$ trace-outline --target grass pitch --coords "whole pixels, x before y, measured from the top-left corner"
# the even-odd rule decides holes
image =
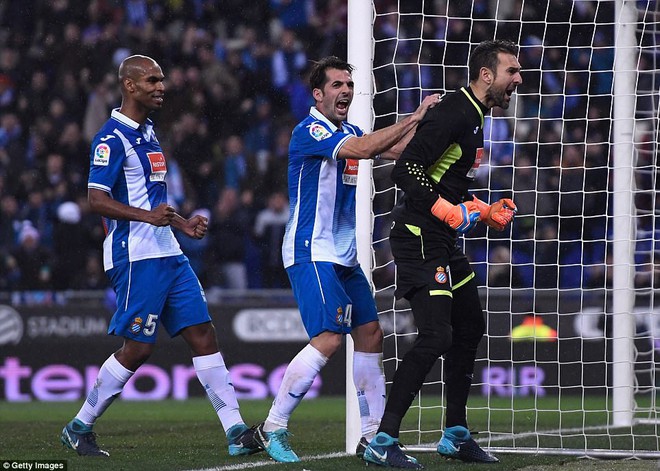
[[[355,457],[344,454],[344,398],[323,398],[304,401],[296,411],[290,425],[292,446],[303,460],[298,464],[274,463],[263,453],[245,457],[230,457],[227,451],[226,440],[213,409],[205,398],[184,401],[140,402],[115,402],[95,427],[99,444],[111,454],[110,458],[82,458],[60,444],[59,437],[62,427],[78,410],[78,403],[0,403],[0,468],[17,470],[5,464],[5,460],[66,460],[68,471],[121,470],[232,470],[253,469],[315,471],[358,470],[365,471],[367,465]],[[659,470],[660,466],[656,461],[581,460],[567,456],[499,454],[500,464],[477,465],[445,460],[435,453],[413,453],[426,468],[458,471],[479,469],[541,471],[573,470],[588,471],[623,470]],[[512,425],[523,434],[531,412],[522,404],[517,404],[515,414],[491,402],[488,408],[478,406],[470,411],[471,426],[484,428],[486,421],[490,421],[491,429],[510,430]],[[241,401],[243,417],[249,425],[265,419],[271,401]],[[543,414],[539,428],[550,429],[559,423],[573,427],[570,414]],[[439,433],[419,436],[408,433],[401,436],[403,443],[411,443],[419,440],[437,441]],[[406,418],[407,426],[418,421],[414,407]],[[651,440],[654,431],[640,431],[640,437]],[[433,418],[428,421],[439,421],[439,412],[428,411]],[[370,466],[371,471],[382,468]],[[498,445],[507,446],[511,444],[502,442]],[[420,405],[427,408],[423,400]]]

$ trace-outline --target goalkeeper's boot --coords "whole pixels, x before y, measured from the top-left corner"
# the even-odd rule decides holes
[[[240,423],[229,428],[226,433],[227,437],[229,454],[232,456],[249,455],[256,453],[263,450],[255,439],[255,431],[256,427],[248,428],[244,423]]]
[[[361,438],[356,448],[356,456],[361,459],[364,455],[364,453],[369,444],[368,440],[364,437],[361,437]]]
[[[365,438],[367,437],[361,437],[361,438],[356,448],[356,456],[361,459],[363,458],[364,454],[365,451],[369,444],[369,441]],[[406,455],[408,459],[413,460],[411,461],[417,462],[416,458],[413,457],[409,455]]]
[[[438,445],[437,450],[439,454],[445,457],[460,460],[464,462],[489,463],[495,463],[499,462],[498,458],[482,449],[471,437],[469,430],[462,426],[455,426],[446,428]]]
[[[299,462],[300,460],[289,444],[288,437],[290,434],[287,429],[281,428],[271,432],[267,432],[263,430],[263,423],[256,428],[254,435],[254,438],[257,444],[269,454],[275,461],[282,462]]]
[[[96,434],[92,432],[92,428],[88,426],[78,419],[74,419],[63,428],[60,439],[62,444],[69,448],[74,450],[81,456],[97,456],[108,457],[109,453],[99,448],[96,442]]]
[[[368,445],[365,450],[362,459],[368,463],[373,463],[382,466],[389,467],[415,469],[422,469],[423,467],[416,459],[405,454],[400,447],[398,440],[383,432],[379,432]]]

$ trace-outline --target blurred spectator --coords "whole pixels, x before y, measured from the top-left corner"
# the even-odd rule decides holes
[[[236,39],[232,44],[228,45],[228,49],[226,59],[227,66],[231,74],[240,84],[239,96],[238,97],[240,105],[239,106],[241,111],[245,111],[249,109],[256,94],[260,93],[264,93],[265,90],[260,90],[260,86],[255,73],[245,62],[245,56],[241,53],[245,46],[243,39]]]
[[[307,32],[310,18],[314,18],[314,0],[270,0],[270,6],[272,11],[275,15],[279,27],[293,30],[299,33],[303,33]]]
[[[278,47],[274,52],[272,58],[272,79],[274,87],[279,90],[284,90],[287,85],[291,80],[295,79],[306,66],[307,57],[305,52],[294,31],[289,29],[284,29],[281,34]]]
[[[514,288],[522,286],[522,280],[518,272],[516,267],[512,264],[511,253],[508,247],[502,245],[498,245],[491,249],[489,256],[488,276],[487,287],[509,287]]]
[[[95,134],[107,119],[111,108],[119,104],[119,97],[115,85],[116,79],[109,74],[104,76],[102,80],[97,83],[89,94],[83,120],[83,134],[87,142],[91,142]]]
[[[18,240],[18,233],[21,227],[21,222],[19,218],[19,207],[18,202],[15,196],[11,194],[5,194],[0,199],[0,248],[7,250],[14,248]]]
[[[218,193],[215,183],[216,176],[211,174],[212,158],[212,145],[207,126],[194,113],[184,113],[172,128],[172,148],[174,157],[182,173],[183,177],[194,191],[193,197],[201,206],[210,207],[217,197]]]
[[[29,86],[21,89],[18,99],[18,110],[23,120],[28,121],[40,116],[46,116],[52,91],[49,87],[49,80],[45,71],[39,69],[32,72],[29,82]]]
[[[66,124],[60,136],[56,145],[56,149],[58,154],[62,155],[66,169],[66,178],[72,186],[71,190],[78,193],[82,193],[86,192],[87,174],[89,166],[88,160],[89,146],[83,137],[80,125],[74,121]]]
[[[308,81],[309,77],[308,71],[311,69],[307,66],[295,77],[290,82],[287,86],[286,91],[291,110],[291,113],[296,122],[302,121],[309,113],[310,109],[314,104],[314,100],[312,96]]]
[[[289,214],[289,204],[284,192],[275,190],[268,198],[267,206],[257,214],[254,229],[254,233],[261,252],[261,264],[263,275],[263,284],[265,288],[289,288],[288,276],[283,266],[281,249],[284,234]]]
[[[19,233],[18,239],[19,245],[11,254],[15,262],[19,275],[16,288],[20,290],[49,290],[53,288],[53,278],[52,274],[53,264],[53,257],[52,252],[40,244],[40,234],[30,221],[24,221]]]
[[[273,126],[272,109],[270,101],[265,96],[258,96],[255,101],[253,115],[248,128],[244,136],[244,139],[246,151],[252,154],[256,154],[261,151],[269,151],[272,147],[273,133]]]
[[[226,187],[222,192],[211,216],[211,223],[209,227],[210,244],[209,249],[209,282],[211,286],[216,287],[234,289],[246,289],[248,286],[245,262],[246,248],[246,241],[251,228],[248,214],[241,205],[237,188]]]
[[[0,112],[5,111],[13,110],[14,106],[15,106],[16,94],[15,86],[10,76],[6,74],[0,74]]]
[[[221,86],[229,102],[237,102],[240,94],[240,84],[237,78],[232,75],[228,67],[216,57],[212,44],[204,43],[197,48],[197,59],[200,66],[201,77],[206,90],[218,85]]]
[[[102,257],[101,254],[94,251],[90,251],[86,253],[84,269],[75,273],[69,287],[72,289],[91,290],[106,289],[112,293],[114,293],[113,289],[109,289],[109,280],[103,269]]]
[[[223,166],[224,186],[238,191],[242,186],[247,176],[248,170],[248,159],[246,155],[242,138],[236,134],[228,137],[225,143],[225,152],[223,160]]]
[[[87,253],[90,246],[87,234],[80,230],[79,224],[81,217],[80,209],[76,203],[71,201],[65,201],[57,207],[57,222],[55,223],[53,252],[58,255],[53,264],[53,288],[60,290],[68,289],[73,285],[73,281],[85,268]]]
[[[27,194],[27,202],[22,206],[19,214],[22,220],[29,221],[32,226],[37,229],[43,245],[52,246],[53,223],[54,221],[52,208],[44,193],[42,182],[35,178],[33,181],[34,185]],[[35,172],[29,172],[30,176],[35,175]]]
[[[192,101],[192,92],[186,82],[185,70],[180,66],[173,66],[168,72],[166,79],[167,106],[162,107],[158,112],[157,119],[160,129],[163,129],[163,135],[167,134],[178,119],[183,115],[190,113],[194,114],[196,111]]]
[[[0,172],[16,178],[24,166],[24,160],[25,147],[22,134],[23,130],[16,114],[12,113],[5,113],[0,116]]]
[[[584,146],[572,144],[562,146],[563,154],[561,160],[560,180],[559,193],[560,197],[559,208],[559,214],[561,218],[561,228],[560,239],[578,239],[582,237],[583,226],[584,176]]]

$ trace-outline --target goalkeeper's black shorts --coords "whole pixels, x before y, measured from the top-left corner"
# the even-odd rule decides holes
[[[412,293],[421,288],[427,288],[431,294],[438,291],[451,291],[461,286],[473,278],[474,274],[465,255],[457,245],[447,243],[447,238],[424,232],[421,228],[408,224],[403,224],[398,222],[393,225],[390,234],[390,244],[396,267],[397,275],[395,297],[408,299]]]

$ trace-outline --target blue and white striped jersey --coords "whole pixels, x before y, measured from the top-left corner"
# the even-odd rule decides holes
[[[94,138],[91,147],[88,187],[108,192],[113,199],[129,206],[150,210],[162,203],[167,203],[167,186],[165,180],[167,167],[164,155],[154,132],[152,120],[149,120],[142,126],[115,109],[108,120]],[[103,246],[104,254],[104,267],[106,271],[124,263],[147,259],[178,255],[182,252],[170,226],[158,227],[142,222],[103,218],[106,235]]]
[[[312,106],[309,116],[294,129],[289,147],[288,174],[288,188],[290,204],[290,213],[283,242],[282,253],[285,267],[304,262],[318,261],[333,262],[348,267],[358,265],[355,234],[356,222],[355,206],[358,160],[336,159],[339,151],[346,141],[354,136],[363,136],[363,131],[356,126],[344,122],[340,130]]]

